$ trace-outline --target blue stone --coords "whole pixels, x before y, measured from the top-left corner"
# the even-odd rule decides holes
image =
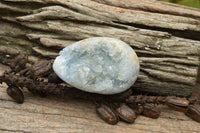
[[[102,37],[93,37],[95,38],[90,38],[79,41],[71,45],[66,47],[60,51],[60,55],[56,58],[53,64],[53,69],[58,76],[64,81],[72,86],[84,91],[101,94],[114,94],[122,92],[126,90],[132,86],[136,80],[139,73],[139,61],[137,56],[133,49],[129,45],[122,41],[114,38]]]

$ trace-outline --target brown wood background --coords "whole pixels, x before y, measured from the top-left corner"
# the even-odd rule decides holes
[[[32,94],[32,93],[25,91],[25,102],[22,104],[18,104],[13,101],[6,93],[6,85],[2,84],[0,87],[0,133],[8,133],[12,132],[17,133],[50,133],[48,132],[57,133],[200,133],[200,124],[192,120],[183,114],[183,113],[170,110],[167,106],[161,105],[157,107],[162,111],[160,118],[156,119],[151,119],[143,116],[139,116],[136,120],[134,124],[128,124],[120,121],[117,125],[111,125],[107,124],[98,117],[95,111],[95,106],[92,102],[78,99],[59,99],[51,97],[47,98],[41,98]],[[0,74],[8,67],[0,64]]]
[[[72,0],[0,0],[0,62],[8,64],[17,53],[22,52],[28,54],[30,63],[36,62],[40,59],[53,59],[57,56],[60,49],[79,40],[90,37],[103,36],[118,38],[130,44],[135,50],[139,57],[141,67],[141,71],[138,79],[134,86],[135,89],[147,92],[151,92],[164,95],[170,95],[189,96],[196,83],[197,72],[197,68],[199,64],[200,34],[200,10],[193,8],[181,6],[154,0]]]

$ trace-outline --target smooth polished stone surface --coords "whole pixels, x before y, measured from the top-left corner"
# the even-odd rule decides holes
[[[114,38],[102,37],[96,37],[92,38],[89,38],[75,43],[67,47],[60,51],[60,55],[56,58],[53,64],[53,69],[58,76],[64,81],[69,84],[81,90],[94,93],[105,94],[114,94],[122,92],[126,90],[132,86],[136,80],[139,73],[139,61],[137,56],[133,49],[129,45],[122,41]]]

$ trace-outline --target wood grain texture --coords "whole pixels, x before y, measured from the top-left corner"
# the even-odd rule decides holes
[[[117,125],[109,125],[105,123],[96,115],[95,108],[94,104],[90,101],[86,101],[78,99],[58,99],[53,97],[41,98],[26,91],[24,92],[25,98],[25,102],[22,104],[18,104],[13,101],[6,93],[6,85],[2,84],[0,87],[0,132],[5,133],[15,132],[20,133],[41,133],[41,132],[45,133],[49,132],[56,133],[112,133],[123,133],[121,132],[131,133],[135,132],[140,133],[170,133],[174,132],[179,133],[196,133],[200,132],[200,124],[194,121],[193,121],[182,113],[170,110],[167,106],[163,105],[157,106],[162,112],[160,118],[156,119],[151,119],[146,117],[140,116],[137,118],[134,124],[128,124],[120,121]],[[0,73],[2,73],[7,67],[3,65],[0,65]]]
[[[153,0],[125,0],[121,1],[115,0],[0,0],[0,62],[8,64],[15,55],[20,52],[27,53],[32,64],[40,59],[53,59],[57,56],[60,49],[82,39],[90,37],[102,36],[118,38],[124,41],[134,48],[139,57],[141,66],[141,71],[138,79],[136,83],[133,87],[138,90],[149,93],[155,93],[161,95],[170,95],[189,96],[196,83],[197,69],[199,65],[200,33],[200,10]]]

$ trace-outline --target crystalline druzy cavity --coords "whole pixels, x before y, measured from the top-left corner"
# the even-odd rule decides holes
[[[58,76],[64,81],[69,84],[81,90],[94,93],[105,94],[114,94],[122,92],[126,90],[132,86],[136,80],[139,72],[139,63],[137,55],[134,51],[129,45],[122,41],[114,38],[102,37],[94,37],[77,42],[63,49],[60,54],[55,60],[53,64],[53,69]]]

